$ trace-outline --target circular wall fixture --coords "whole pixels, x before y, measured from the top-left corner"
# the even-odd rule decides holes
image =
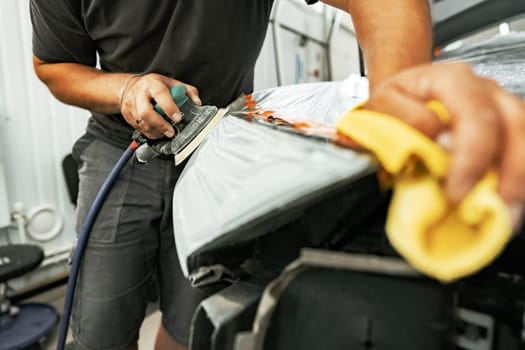
[[[61,233],[64,225],[64,220],[56,208],[50,205],[41,205],[33,208],[27,213],[26,218],[27,221],[26,226],[26,231],[28,236],[37,241],[45,242],[53,239]]]

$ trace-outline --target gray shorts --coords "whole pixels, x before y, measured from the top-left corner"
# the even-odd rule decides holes
[[[176,252],[172,224],[172,199],[173,189],[181,170],[174,166],[173,160],[157,159],[145,165],[131,159],[123,170],[103,205],[92,230],[87,248],[84,254],[75,295],[71,323],[76,348],[97,350],[106,349],[125,349],[138,340],[140,328],[148,302],[158,299],[162,317],[162,324],[171,336],[181,344],[187,345],[191,320],[195,309],[204,295],[192,288],[181,272]],[[76,144],[73,154],[80,160],[79,176],[80,182],[77,209],[77,232],[79,232],[93,199],[112,168],[122,154],[122,150],[99,140],[84,140]]]

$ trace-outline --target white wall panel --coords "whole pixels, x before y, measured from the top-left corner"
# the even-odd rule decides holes
[[[26,214],[35,208],[44,205],[55,208],[64,221],[64,226],[58,237],[46,242],[36,242],[43,246],[47,254],[62,250],[69,249],[74,238],[74,209],[68,198],[61,166],[62,158],[69,153],[74,142],[84,131],[88,113],[79,109],[67,106],[55,100],[33,72],[31,60],[31,28],[29,12],[29,1],[9,0],[1,0],[0,5],[0,145],[3,154],[6,188],[5,200],[12,212],[16,203],[22,203]],[[40,231],[44,231],[53,224],[53,217],[50,212],[43,212],[34,223]],[[10,229],[0,231],[0,242],[9,240],[15,242],[19,241],[19,233],[14,224]]]
[[[7,190],[5,178],[4,166],[4,162],[3,158],[2,149],[0,149],[0,228],[8,226],[10,222],[9,207],[7,199]]]
[[[301,47],[301,37],[283,28],[277,28],[277,34],[281,57],[282,77],[282,85],[329,80],[326,50],[317,43],[311,40],[306,40]],[[337,9],[319,3],[312,6],[306,6],[303,0],[276,0],[272,18],[276,19],[276,9],[278,22],[296,31],[320,41],[326,41],[331,21]],[[332,71],[332,80],[343,80],[351,74],[359,74],[359,65],[358,48],[349,14],[341,13],[341,25],[334,35],[330,52]],[[264,44],[255,69],[255,90],[278,86],[276,67],[275,46],[271,23]],[[318,71],[319,75],[313,74]]]

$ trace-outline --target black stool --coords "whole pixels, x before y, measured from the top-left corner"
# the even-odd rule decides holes
[[[43,250],[39,247],[35,245],[31,245],[13,244],[14,245],[0,246],[0,350],[6,350],[25,349],[41,344],[53,330],[57,323],[58,315],[55,309],[50,305],[39,303],[27,303],[15,306],[11,304],[8,298],[8,280],[22,275],[33,270],[39,266],[44,257]]]

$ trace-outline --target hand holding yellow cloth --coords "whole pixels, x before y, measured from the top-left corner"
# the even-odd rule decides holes
[[[415,129],[395,117],[372,111],[357,109],[349,112],[340,119],[337,126],[339,132],[349,137],[375,154],[387,172],[393,175],[394,194],[390,206],[386,226],[387,235],[392,245],[408,262],[421,271],[444,282],[452,281],[478,271],[498,256],[512,236],[511,224],[508,209],[496,191],[497,177],[495,172],[488,173],[457,206],[452,206],[444,195],[444,181],[449,167],[450,157],[439,145]],[[446,117],[444,109],[437,104],[429,105],[442,119]]]

